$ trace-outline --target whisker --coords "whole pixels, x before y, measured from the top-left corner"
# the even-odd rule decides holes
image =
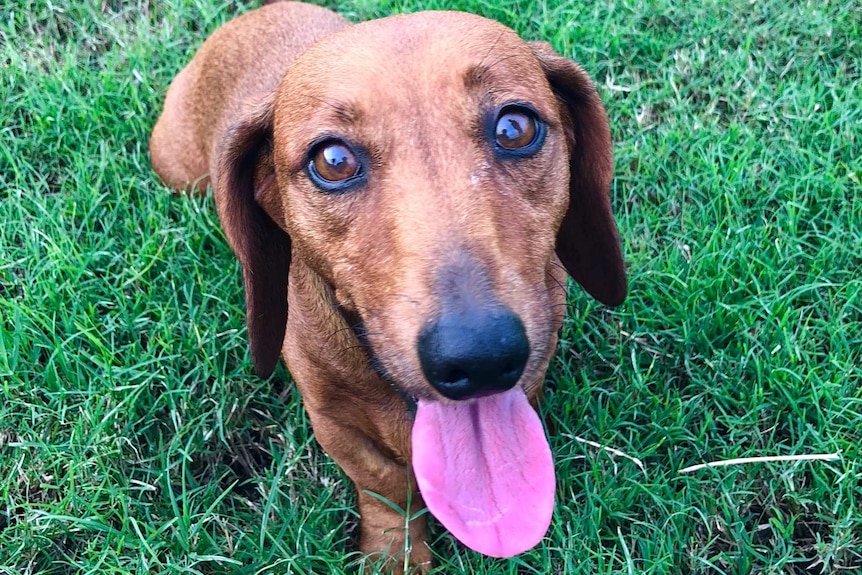
[[[501,38],[506,31],[502,29],[500,33],[491,45],[488,50],[479,63],[480,68],[485,62],[485,61],[492,52]]]
[[[567,269],[560,263],[556,261],[552,260],[550,263],[556,267],[563,271],[567,274],[569,273]]]
[[[359,343],[359,344],[342,348],[341,351],[342,353],[352,351],[357,349],[368,350],[372,350],[371,346],[367,344]]]
[[[330,333],[326,338],[327,341],[333,337],[334,337],[342,332],[347,331],[351,331],[357,326],[348,326],[350,325],[340,328],[337,329]]]
[[[558,288],[562,289],[565,292],[567,292],[567,285],[564,283],[555,278],[551,278],[554,280],[554,285],[549,286],[548,285],[547,290],[549,293],[551,289]]]

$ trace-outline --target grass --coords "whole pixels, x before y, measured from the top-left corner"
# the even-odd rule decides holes
[[[544,403],[558,474],[558,506],[544,544],[512,561],[493,560],[465,550],[438,528],[433,542],[440,573],[691,574],[862,573],[862,19],[860,1],[713,0],[495,1],[361,1],[330,4],[355,20],[429,8],[452,7],[490,16],[579,60],[596,80],[613,124],[617,168],[613,192],[630,275],[631,296],[619,310],[601,308],[575,287]],[[146,143],[169,81],[216,26],[252,5],[197,0],[123,1],[3,0],[0,4],[0,451],[0,574],[89,573],[313,574],[353,572],[361,558],[351,552],[356,520],[352,487],[313,441],[298,395],[282,367],[266,382],[253,377],[245,339],[240,271],[220,231],[211,199],[173,199],[149,168]],[[750,464],[677,473],[688,465],[730,458],[839,452],[841,461]],[[641,459],[645,468],[577,440],[579,436]]]

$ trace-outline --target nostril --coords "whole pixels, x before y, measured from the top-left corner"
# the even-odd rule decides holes
[[[515,376],[519,376],[522,369],[521,367],[515,366],[511,363],[506,363],[503,369],[503,376],[508,378]]]
[[[463,371],[457,368],[451,370],[447,373],[445,377],[441,378],[441,383],[444,385],[456,385],[461,383],[468,379],[468,375]]]

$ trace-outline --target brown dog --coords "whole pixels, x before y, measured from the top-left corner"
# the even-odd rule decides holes
[[[411,565],[430,565],[424,516],[411,522],[407,534],[404,517],[368,492],[379,494],[412,514],[426,506],[462,543],[491,556],[513,556],[542,539],[552,515],[555,482],[548,443],[533,407],[565,313],[565,270],[599,301],[616,306],[626,297],[626,277],[609,200],[612,159],[609,126],[599,98],[585,71],[543,43],[528,43],[500,24],[466,13],[428,12],[396,16],[350,26],[342,17],[319,7],[286,1],[264,7],[229,22],[210,37],[172,84],[150,143],[152,165],[164,181],[178,190],[212,187],[225,233],[243,268],[250,346],[257,373],[268,376],[281,353],[301,393],[318,441],[356,484],[361,521],[360,546],[365,553],[408,554]]]

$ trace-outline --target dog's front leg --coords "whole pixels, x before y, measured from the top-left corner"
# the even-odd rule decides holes
[[[408,522],[408,519],[425,506],[416,490],[411,493],[410,511],[407,517],[373,495],[383,495],[375,492],[369,487],[365,488],[355,481],[358,495],[358,505],[360,516],[360,550],[375,560],[375,554],[382,553],[390,557],[393,573],[399,574],[404,573],[404,556],[408,557],[408,573],[426,573],[431,567],[431,555],[427,545],[426,518],[424,514]],[[397,506],[402,510],[407,511],[406,497],[402,505]],[[386,497],[387,501],[393,502],[390,498]],[[415,483],[411,476],[410,483]]]
[[[375,440],[369,431],[380,433],[381,429],[365,430],[357,426],[355,422],[345,423],[343,413],[338,418],[314,412],[307,407],[317,441],[354,482],[357,492],[360,521],[359,549],[373,560],[387,557],[387,573],[404,574],[405,560],[410,573],[426,573],[431,567],[431,554],[427,545],[426,514],[410,519],[425,507],[413,475],[405,461],[393,454],[388,453],[382,442]]]

